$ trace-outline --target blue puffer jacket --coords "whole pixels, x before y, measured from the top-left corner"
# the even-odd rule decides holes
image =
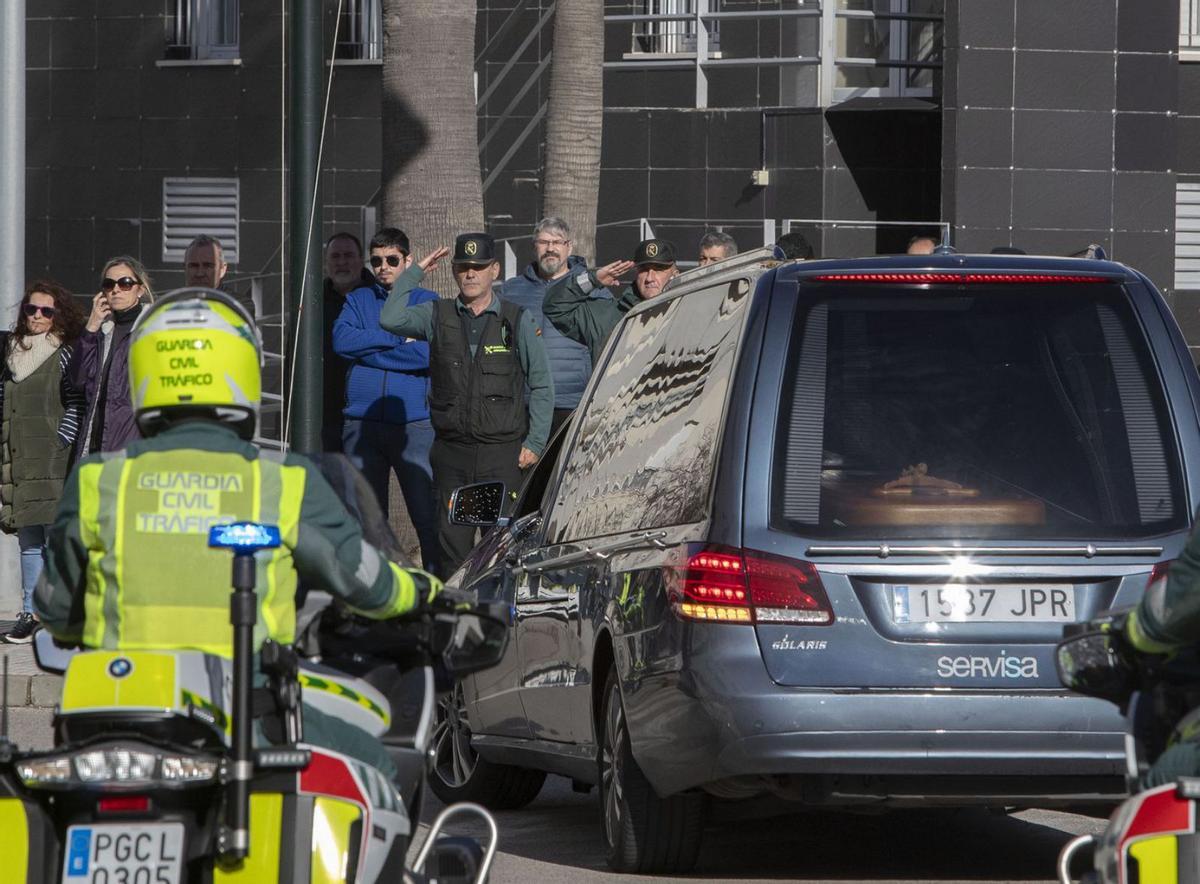
[[[349,293],[333,328],[333,350],[351,363],[346,385],[345,417],[400,424],[429,418],[427,399],[429,380],[429,346],[426,342],[400,338],[380,328],[380,311],[389,293],[381,285],[359,287]],[[409,294],[409,306],[438,299],[438,294],[418,287]]]
[[[542,309],[542,303],[550,283],[538,275],[535,262],[531,262],[522,274],[504,281],[500,293],[502,299],[515,303],[529,312],[541,330],[554,383],[555,396],[554,405],[555,409],[573,409],[577,407],[591,373],[592,363],[588,348],[566,337],[551,324],[545,321]],[[568,260],[569,272],[587,268],[583,257],[571,255]],[[597,296],[608,296],[607,290],[600,289]]]

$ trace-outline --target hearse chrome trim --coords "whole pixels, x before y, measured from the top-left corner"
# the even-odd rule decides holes
[[[664,543],[662,539],[668,535],[666,531],[655,532],[647,531],[632,536],[591,547],[586,546],[576,551],[537,562],[527,563],[524,559],[515,566],[514,571],[535,574],[592,559],[606,560],[614,553],[651,545],[662,549],[674,544]]]

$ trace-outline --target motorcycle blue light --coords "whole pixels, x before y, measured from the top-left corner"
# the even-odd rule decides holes
[[[260,524],[251,522],[239,522],[230,524],[214,526],[209,530],[209,548],[220,548],[251,552],[259,550],[276,548],[281,545],[281,535],[277,526]]]

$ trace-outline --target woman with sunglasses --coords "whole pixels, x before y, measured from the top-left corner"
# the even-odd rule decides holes
[[[70,372],[70,383],[86,394],[88,405],[85,423],[76,445],[76,452],[80,457],[95,452],[119,450],[129,442],[140,437],[134,418],[128,382],[128,361],[131,329],[144,304],[153,300],[149,277],[141,263],[130,256],[119,256],[108,261],[101,274],[101,289],[93,298],[91,312],[73,357]]]
[[[84,398],[65,381],[72,347],[84,324],[83,314],[66,288],[54,282],[40,279],[27,287],[18,312],[17,320],[3,347],[3,361],[0,372],[0,529],[18,534],[22,587],[22,608],[14,628],[3,637],[7,643],[29,643],[37,626],[32,612],[32,594],[42,568],[42,553],[71,462],[71,452],[84,411]]]

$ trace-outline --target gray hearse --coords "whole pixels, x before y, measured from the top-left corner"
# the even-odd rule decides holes
[[[946,255],[783,263],[763,251],[683,274],[665,294],[632,308],[613,333],[579,409],[521,489],[513,512],[498,519],[498,489],[471,485],[456,496],[458,518],[495,526],[451,581],[512,603],[516,624],[505,662],[458,685],[439,722],[435,790],[445,799],[476,798],[496,808],[531,802],[548,772],[599,787],[610,863],[622,870],[683,871],[694,863],[706,814],[715,802],[760,802],[764,806],[1061,805],[1110,801],[1123,792],[1123,723],[1112,704],[1069,694],[1058,684],[1052,653],[1064,625],[1137,600],[1152,570],[1180,552],[1200,496],[1200,382],[1176,323],[1152,282],[1132,268],[1105,261],[998,255]]]

